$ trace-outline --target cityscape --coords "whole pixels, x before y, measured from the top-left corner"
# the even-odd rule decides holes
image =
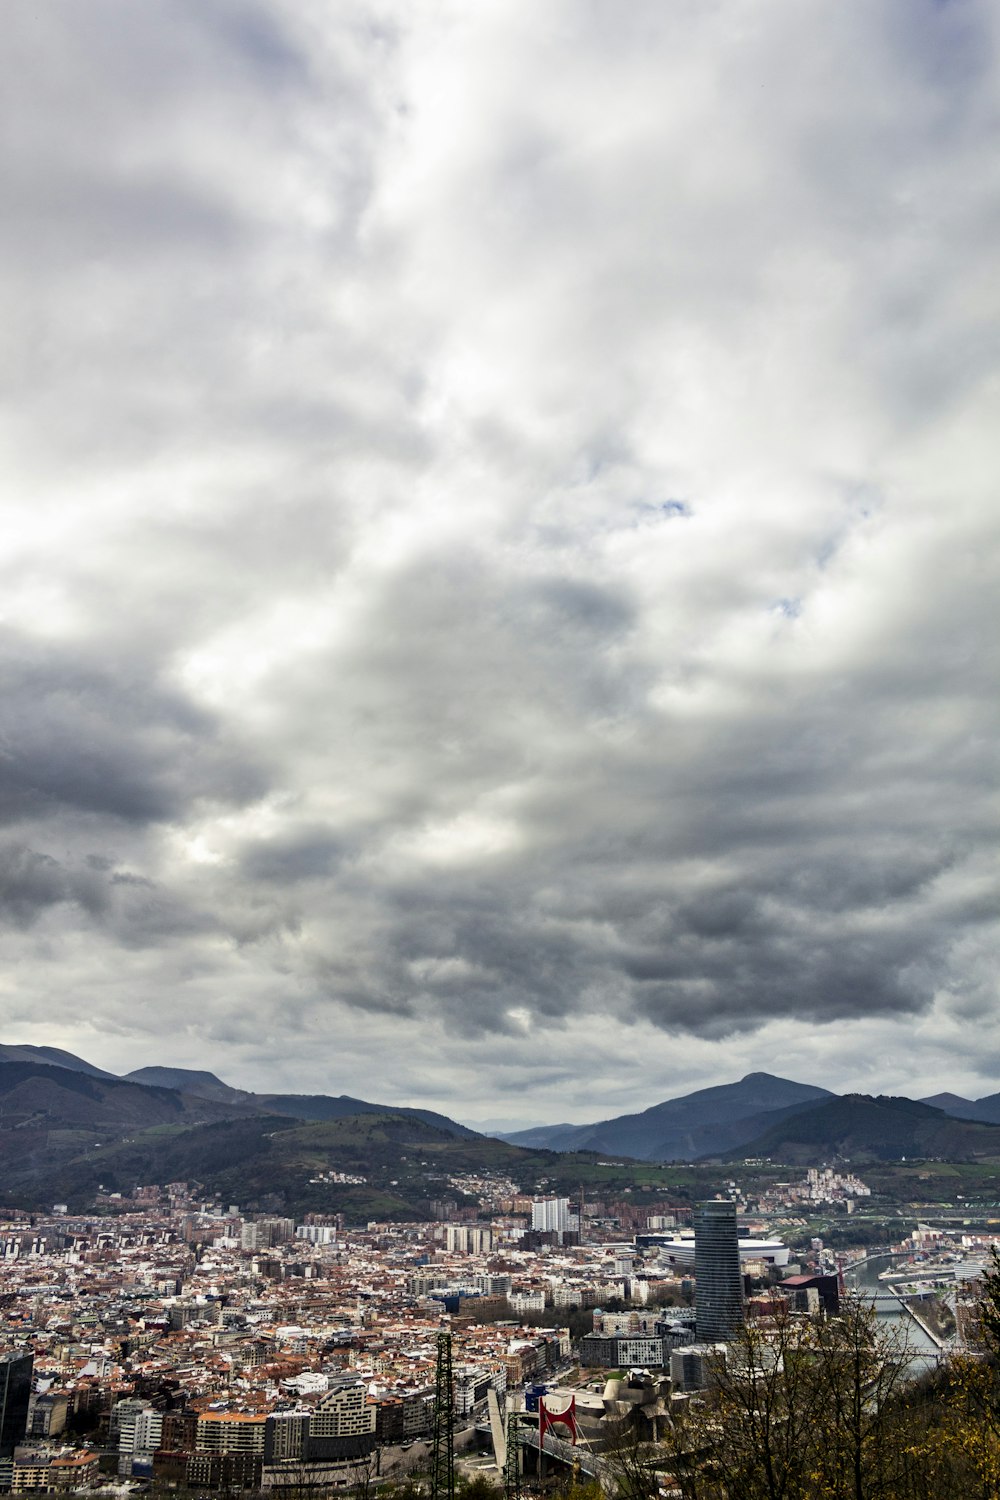
[[[459,1475],[510,1483],[509,1460],[490,1425],[517,1424],[520,1484],[581,1470],[615,1494],[614,1451],[623,1426],[650,1448],[651,1472],[669,1493],[671,1460],[661,1443],[679,1403],[703,1400],[749,1324],[766,1339],[796,1320],[801,1328],[841,1319],[843,1304],[874,1296],[880,1319],[911,1326],[910,1358],[940,1363],[969,1345],[978,1285],[994,1244],[992,1234],[916,1226],[886,1261],[893,1276],[873,1293],[851,1283],[855,1268],[875,1263],[868,1248],[834,1250],[810,1233],[803,1208],[869,1199],[870,1189],[856,1174],[811,1167],[757,1213],[735,1178],[718,1197],[689,1206],[669,1198],[639,1208],[525,1193],[512,1180],[484,1175],[457,1183],[468,1207],[442,1199],[431,1222],[346,1224],[343,1215],[308,1215],[304,1222],[201,1199],[191,1183],[140,1185],[83,1216],[61,1206],[20,1218],[7,1209],[0,1231],[0,1310],[3,1320],[0,1488],[12,1491],[242,1490],[302,1494],[433,1481],[434,1437],[441,1429],[440,1359],[444,1336],[449,1360],[448,1435]]]

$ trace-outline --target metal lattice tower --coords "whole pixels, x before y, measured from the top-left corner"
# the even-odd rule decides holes
[[[520,1457],[518,1439],[519,1416],[517,1411],[511,1410],[507,1412],[506,1425],[506,1458],[504,1470],[504,1482],[505,1500],[521,1500],[520,1469]]]
[[[443,1332],[437,1335],[437,1354],[432,1459],[431,1500],[454,1500],[455,1486],[453,1381],[451,1333]]]

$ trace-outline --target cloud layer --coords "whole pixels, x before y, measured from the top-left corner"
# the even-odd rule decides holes
[[[994,456],[1000,386],[998,18],[986,3],[573,4],[175,0],[136,7],[55,0],[5,15],[4,151],[9,232],[0,248],[0,328],[5,376],[5,544],[0,555],[0,926],[8,1040],[62,1044],[109,1068],[207,1064],[240,1086],[313,1089],[432,1104],[465,1118],[591,1119],[759,1067],[839,1088],[985,1093],[1000,1088],[997,958],[998,527]]]

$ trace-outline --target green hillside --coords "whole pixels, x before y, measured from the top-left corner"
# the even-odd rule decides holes
[[[343,1212],[352,1223],[380,1217],[427,1218],[432,1198],[463,1200],[462,1187],[451,1180],[488,1174],[509,1179],[521,1190],[578,1194],[580,1188],[614,1198],[624,1193],[654,1196],[667,1190],[664,1169],[653,1164],[625,1162],[606,1166],[592,1153],[560,1154],[527,1150],[490,1137],[456,1137],[442,1127],[387,1112],[312,1123],[296,1122],[284,1116],[254,1117],[187,1128],[157,1126],[95,1149],[83,1138],[74,1153],[67,1138],[60,1161],[49,1168],[40,1159],[21,1164],[8,1157],[0,1177],[4,1198],[30,1206],[64,1200],[77,1209],[90,1204],[99,1188],[128,1195],[137,1185],[182,1180],[200,1182],[205,1194],[252,1209],[256,1206],[298,1215],[308,1212]],[[330,1171],[365,1178],[363,1184],[314,1181]]]
[[[762,1157],[791,1164],[815,1164],[817,1160],[838,1157],[858,1163],[920,1158],[962,1162],[1000,1155],[1000,1127],[951,1117],[938,1108],[905,1098],[857,1095],[837,1097],[783,1120],[726,1158]]]

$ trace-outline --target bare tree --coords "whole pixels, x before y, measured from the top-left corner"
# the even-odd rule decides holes
[[[631,1418],[626,1418],[603,1427],[604,1444],[599,1455],[605,1486],[613,1489],[615,1500],[655,1500],[659,1487],[656,1470],[664,1461],[667,1452],[659,1445],[645,1440],[634,1414]]]
[[[671,1437],[676,1478],[687,1500],[862,1500],[890,1500],[897,1453],[889,1438],[909,1353],[899,1336],[878,1327],[873,1309],[850,1302],[840,1318],[824,1322],[784,1313],[764,1324],[749,1321],[742,1334],[714,1364],[712,1386],[676,1416]]]

